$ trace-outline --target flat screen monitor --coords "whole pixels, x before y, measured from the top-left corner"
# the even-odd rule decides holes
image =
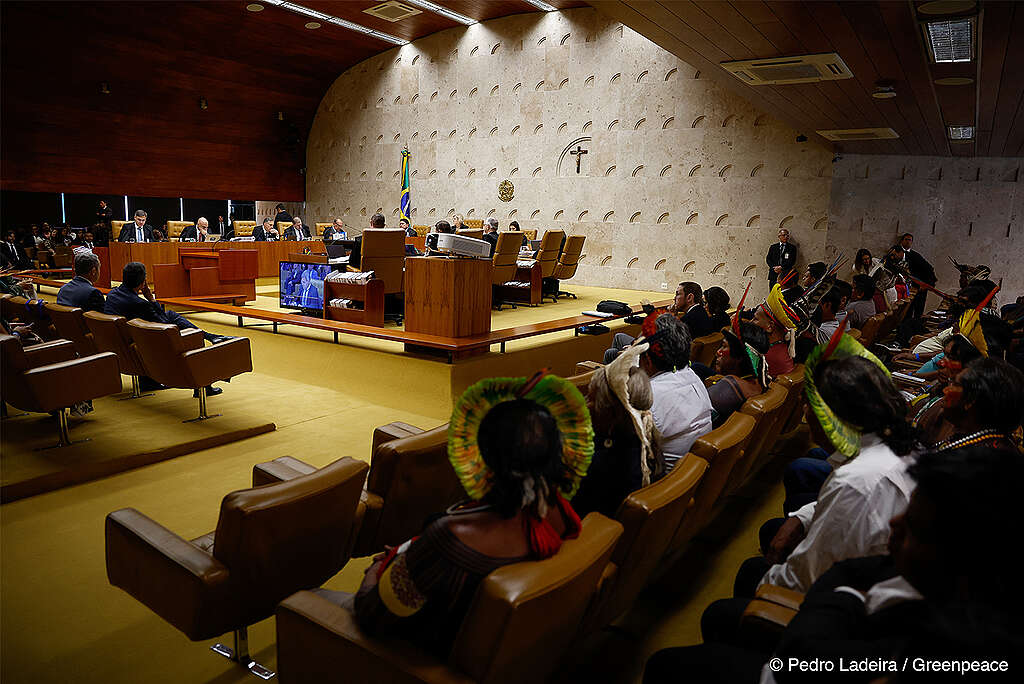
[[[329,264],[316,264],[285,261],[280,261],[279,304],[281,308],[318,310],[322,311],[324,307],[324,279],[331,272],[332,268]]]

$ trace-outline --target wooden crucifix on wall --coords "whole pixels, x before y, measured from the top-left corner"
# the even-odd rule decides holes
[[[581,145],[578,145],[576,150],[571,150],[570,154],[575,156],[576,160],[576,173],[579,174],[581,169],[581,165],[582,155],[588,154],[587,150],[582,149]]]

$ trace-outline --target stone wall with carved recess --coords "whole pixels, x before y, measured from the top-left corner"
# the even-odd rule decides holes
[[[640,35],[587,7],[561,12],[523,14],[442,32],[368,59],[339,76],[322,101],[310,135],[307,151],[307,212],[310,222],[340,214],[351,227],[360,228],[379,209],[397,225],[401,147],[408,145],[412,155],[411,178],[414,224],[431,224],[457,211],[475,219],[495,215],[503,229],[512,218],[525,228],[557,228],[587,236],[577,283],[639,289],[672,289],[682,279],[723,286],[736,298],[751,275],[755,277],[755,295],[767,290],[765,254],[780,225],[788,227],[803,253],[816,258],[824,251],[832,167],[830,151],[811,143],[796,143],[797,134]],[[496,187],[506,178],[516,186],[511,202],[499,201]],[[575,148],[585,149],[577,175]]]
[[[1024,158],[965,158],[844,155],[835,165],[829,214],[828,247],[830,253],[840,249],[852,258],[858,248],[865,247],[877,256],[894,243],[897,235],[907,232],[915,234],[914,247],[932,263],[939,278],[938,286],[945,291],[956,291],[959,274],[947,257],[951,256],[961,263],[990,265],[995,283],[1002,283],[1001,302],[1008,303],[1024,292],[1024,271],[1021,267],[1024,245]]]

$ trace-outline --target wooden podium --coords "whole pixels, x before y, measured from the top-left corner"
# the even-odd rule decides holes
[[[156,264],[154,281],[157,294],[160,298],[220,295],[243,295],[246,301],[256,301],[255,282],[257,274],[257,250],[182,250],[178,251],[179,264]]]
[[[405,287],[405,331],[445,337],[467,337],[490,333],[492,264],[490,260],[437,257],[410,257],[405,260]]]

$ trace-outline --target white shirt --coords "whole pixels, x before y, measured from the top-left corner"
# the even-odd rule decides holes
[[[850,558],[887,554],[891,518],[905,509],[915,484],[906,472],[907,460],[898,456],[876,435],[869,433],[862,436],[860,452],[853,458],[838,465],[822,486],[818,499],[792,513],[803,525],[806,535],[784,563],[772,565],[759,584],[771,584],[806,593],[812,584],[835,563]],[[835,454],[828,460],[835,464],[842,459],[842,455]]]
[[[916,354],[937,354],[943,351],[946,344],[952,336],[954,331],[952,327],[941,331],[935,335],[924,340],[911,351]]]
[[[663,448],[667,471],[671,470],[677,461],[686,455],[696,439],[711,431],[711,402],[706,388],[690,367],[674,372],[664,372],[651,378],[653,401],[651,411],[654,422],[663,438]]]

